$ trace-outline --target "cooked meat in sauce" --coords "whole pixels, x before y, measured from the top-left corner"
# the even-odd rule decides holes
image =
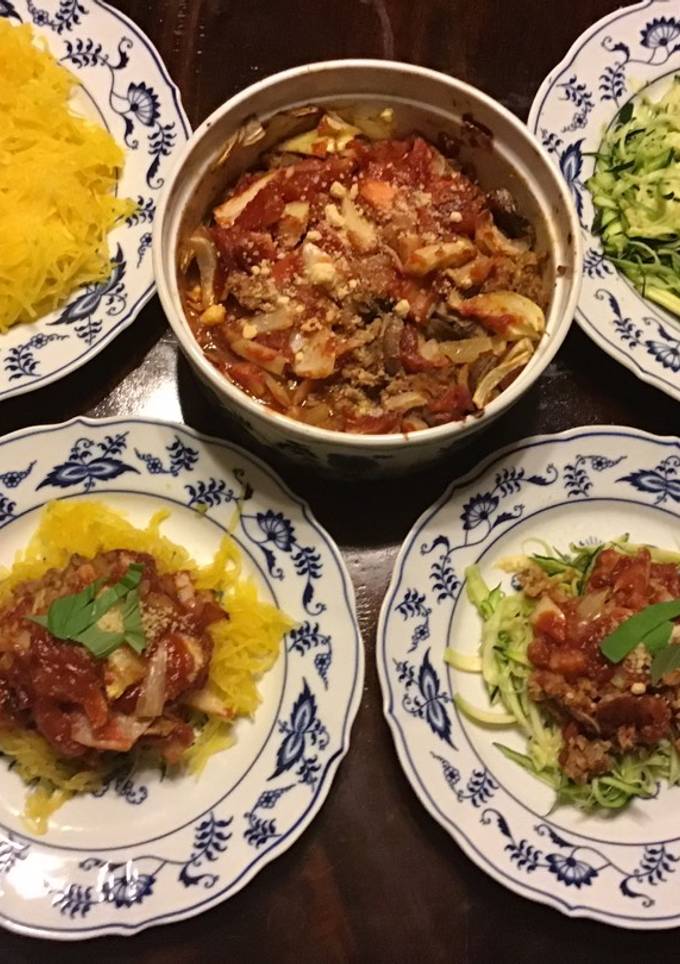
[[[582,596],[570,598],[535,571],[523,578],[525,594],[540,599],[532,616],[534,639],[527,652],[533,668],[529,681],[529,693],[561,723],[564,743],[559,762],[566,775],[579,784],[612,769],[618,755],[637,748],[650,748],[663,739],[671,740],[680,751],[680,671],[667,672],[655,686],[650,677],[651,653],[640,643],[620,664],[611,663],[600,650],[600,642],[622,622],[649,605],[680,598],[680,565],[653,562],[649,550],[643,549],[630,556],[608,547],[599,554]],[[680,642],[680,630],[676,624],[671,642]]]
[[[265,159],[265,168],[245,174],[185,245],[184,303],[193,332],[207,359],[230,380],[268,408],[315,426],[344,432],[375,433],[411,432],[477,415],[526,367],[543,333],[546,295],[543,271],[545,258],[534,250],[534,232],[505,189],[486,196],[481,187],[421,136],[372,141],[336,115],[327,114],[314,130],[287,141]]]
[[[89,559],[74,555],[65,569],[49,571],[42,579],[18,586],[0,612],[0,727],[38,730],[60,756],[93,763],[103,751],[125,752],[138,744],[155,748],[168,762],[175,763],[194,739],[187,709],[200,706],[213,646],[206,629],[211,623],[226,616],[210,592],[196,590],[187,571],[161,576],[151,555],[116,549]],[[97,581],[99,593],[124,577],[131,563],[143,567],[139,584],[139,607],[146,644],[140,655],[125,643],[104,659],[96,658],[84,645],[59,639],[26,616],[44,614],[56,599],[78,593]]]

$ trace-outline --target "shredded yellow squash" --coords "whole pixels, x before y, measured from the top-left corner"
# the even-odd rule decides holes
[[[255,583],[243,573],[239,549],[230,537],[225,536],[212,562],[200,569],[184,549],[160,533],[161,523],[170,515],[166,510],[156,513],[144,529],[136,528],[118,512],[95,500],[52,502],[45,507],[38,527],[25,549],[19,552],[10,571],[0,572],[0,607],[8,602],[14,588],[25,581],[40,579],[52,568],[64,569],[74,552],[90,558],[109,550],[124,549],[152,554],[161,574],[187,570],[198,588],[216,591],[228,616],[208,627],[214,646],[208,677],[209,687],[234,717],[253,715],[260,701],[256,681],[275,663],[283,636],[293,625],[292,621],[273,605],[260,601]],[[23,819],[34,833],[44,833],[49,815],[76,793],[97,790],[112,770],[83,769],[82,762],[59,759],[48,742],[37,731],[0,730],[0,752],[11,758],[13,767],[31,787]],[[184,763],[191,773],[199,773],[211,755],[233,744],[232,725],[220,718],[197,714],[195,743],[185,752]]]
[[[118,175],[124,164],[124,152],[104,128],[73,113],[68,102],[79,81],[53,58],[44,44],[34,38],[31,25],[12,26],[7,19],[0,20],[0,333],[18,322],[32,321],[62,304],[78,285],[105,279],[112,273],[107,235],[116,223],[135,209],[134,201],[116,198],[115,193]]]

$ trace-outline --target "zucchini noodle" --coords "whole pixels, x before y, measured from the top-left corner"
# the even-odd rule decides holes
[[[596,213],[592,231],[601,236],[605,253],[644,296],[676,315],[680,314],[680,77],[676,76],[665,96],[655,103],[644,97],[634,104],[630,102],[623,106],[603,139],[596,157],[595,173],[588,181]]]
[[[449,649],[444,656],[447,663],[459,670],[480,672],[489,698],[489,707],[475,707],[456,693],[455,703],[471,719],[482,724],[515,725],[526,739],[526,751],[521,753],[501,743],[494,744],[502,753],[555,791],[556,805],[568,803],[587,811],[623,809],[633,798],[649,798],[655,795],[661,780],[672,786],[680,782],[680,756],[670,740],[662,740],[655,747],[638,749],[618,756],[610,772],[592,777],[585,783],[578,783],[566,776],[558,760],[563,746],[561,727],[529,695],[528,682],[533,668],[527,650],[535,635],[529,618],[539,602],[520,591],[505,594],[499,586],[489,589],[476,565],[465,570],[467,595],[482,619],[481,637],[478,658]],[[531,556],[531,561],[540,567],[551,583],[568,596],[578,596],[583,592],[600,552],[608,546],[631,556],[642,548],[648,549],[654,562],[680,564],[680,553],[632,543],[624,536],[614,541],[596,546],[571,546],[572,555],[565,555],[545,547],[544,554]],[[516,571],[517,556],[510,564],[511,571]]]

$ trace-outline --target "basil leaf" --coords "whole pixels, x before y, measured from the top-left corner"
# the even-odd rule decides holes
[[[94,605],[94,621],[96,622],[116,604],[121,599],[138,586],[141,579],[143,568],[142,564],[131,564],[126,573],[119,581],[112,586],[104,590],[97,598]]]
[[[137,653],[141,653],[145,649],[147,642],[144,631],[141,615],[139,593],[137,589],[133,589],[128,594],[123,605],[123,612],[124,634],[125,640]]]
[[[56,638],[79,643],[84,646],[98,658],[105,658],[126,641],[139,653],[143,652],[147,642],[142,625],[138,587],[142,577],[143,564],[130,564],[124,576],[118,582],[99,593],[105,579],[97,580],[78,593],[61,597],[53,601],[46,615],[25,617],[45,628]],[[97,624],[104,615],[122,601],[123,632],[111,632],[101,629]]]
[[[48,628],[48,615],[32,615],[25,618],[43,627],[44,628]]]
[[[674,625],[671,621],[665,621],[646,634],[641,641],[650,653],[654,654],[668,646]]]
[[[120,614],[123,622],[123,630],[119,632],[112,632],[102,629],[95,623],[76,636],[72,637],[74,641],[79,642],[87,648],[98,658],[104,658],[108,656],[117,648],[125,643],[129,644],[139,655],[143,652],[147,644],[141,617],[139,593],[136,588],[127,592],[122,601]]]
[[[80,593],[70,596],[63,597],[55,600],[48,610],[48,629],[54,635],[61,638],[65,638],[74,632],[78,632],[85,628],[92,620],[93,606],[96,590],[95,584],[91,584]]]
[[[617,663],[623,660],[645,636],[661,624],[680,616],[680,599],[651,605],[624,621],[600,643],[600,651],[612,662]]]
[[[651,671],[651,681],[655,686],[665,674],[680,667],[680,645],[669,645],[656,653],[652,662]]]
[[[46,617],[42,616],[29,616],[28,619],[47,628],[52,635],[60,639],[69,639],[72,632],[79,632],[86,628],[92,621],[93,608],[95,596],[102,584],[102,580],[98,580],[76,594],[71,594],[54,600],[50,606]]]
[[[124,633],[120,632],[116,633],[102,630],[95,624],[86,629],[77,636],[72,638],[72,641],[77,642],[84,646],[97,658],[106,658],[124,642]]]

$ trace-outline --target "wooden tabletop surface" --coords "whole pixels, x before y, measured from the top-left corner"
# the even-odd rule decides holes
[[[298,842],[229,901],[193,920],[146,931],[132,938],[104,938],[75,945],[50,945],[0,931],[0,962],[132,960],[149,964],[196,962],[466,962],[637,961],[648,955],[678,959],[676,934],[627,932],[584,920],[572,920],[505,890],[471,862],[421,807],[402,773],[383,716],[374,658],[376,622],[397,550],[413,521],[441,492],[446,484],[502,445],[530,434],[559,431],[583,424],[614,423],[639,427],[661,434],[678,433],[678,403],[644,384],[597,349],[575,325],[559,354],[528,395],[469,448],[426,473],[377,484],[321,481],[293,465],[273,463],[285,480],[303,497],[340,545],[354,581],[367,657],[365,688],[348,756],[318,817]],[[351,56],[388,57],[435,68],[477,85],[525,120],[536,88],[578,35],[595,20],[619,6],[614,0],[289,0],[115,0],[154,41],[179,88],[193,126],[234,93],[269,74],[304,62]],[[134,324],[85,367],[54,385],[0,404],[0,432],[76,416],[142,415],[177,420],[257,449],[220,417],[181,358],[155,298]]]

